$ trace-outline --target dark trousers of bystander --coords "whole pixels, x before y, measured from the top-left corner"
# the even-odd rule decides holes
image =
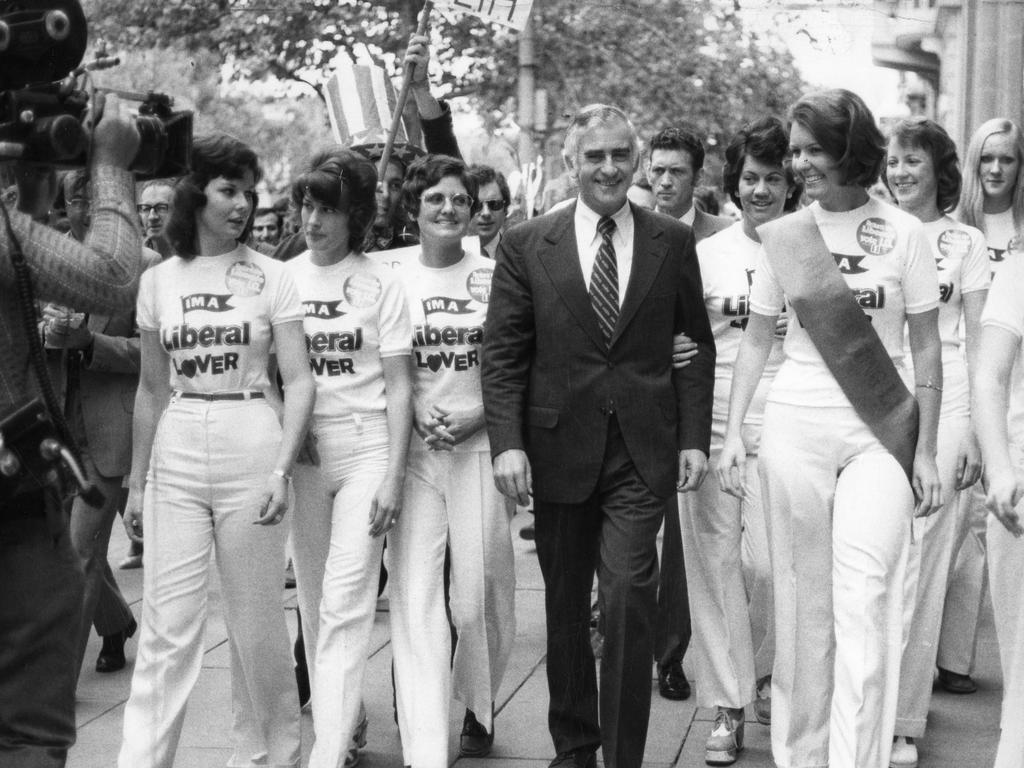
[[[6,768],[59,768],[65,765],[67,751],[75,739],[76,644],[82,607],[83,575],[79,559],[72,549],[66,526],[56,533],[47,520],[47,509],[59,504],[55,491],[47,490],[23,494],[0,505],[0,697],[0,764]]]
[[[657,535],[664,514],[665,500],[654,495],[641,479],[631,459],[614,415],[610,420],[602,468],[595,491],[583,503],[563,504],[535,500],[537,554],[544,579],[547,628],[547,673],[550,699],[549,727],[557,753],[602,749],[607,768],[641,768],[646,741],[651,697],[651,674],[658,581]],[[599,701],[595,663],[589,637],[590,597],[596,566],[605,635]]]

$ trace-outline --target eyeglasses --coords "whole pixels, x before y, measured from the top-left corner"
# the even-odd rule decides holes
[[[481,205],[493,212],[497,212],[505,209],[507,206],[506,202],[502,199],[480,200]]]
[[[432,192],[421,195],[421,202],[432,208],[442,208],[446,201],[450,202],[453,208],[461,210],[466,210],[470,208],[472,204],[472,199],[468,194],[462,193],[458,193],[448,196],[440,192]]]
[[[141,215],[147,215],[151,212],[155,212],[159,215],[164,215],[168,213],[169,209],[169,205],[164,203],[152,205],[146,204],[137,204],[137,212]]]
[[[88,198],[76,197],[68,201],[67,207],[78,210],[88,210],[92,204]]]

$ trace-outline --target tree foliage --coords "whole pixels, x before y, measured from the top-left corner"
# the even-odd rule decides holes
[[[781,114],[803,86],[791,57],[771,35],[745,30],[731,0],[534,0],[534,16],[537,87],[547,90],[551,115],[561,115],[592,101],[608,101],[627,108],[645,134],[669,123],[686,121],[706,132],[713,142],[722,140],[744,121],[767,113]],[[317,90],[328,74],[327,65],[339,50],[356,59],[373,59],[396,75],[401,53],[423,0],[390,0],[372,3],[361,0],[86,0],[93,36],[107,39],[115,49],[157,49],[172,43],[193,51],[213,52],[222,59],[228,79],[247,81],[269,78],[304,83]],[[485,116],[514,110],[517,72],[517,35],[468,17],[434,12],[435,61],[432,75],[440,93],[466,97]]]

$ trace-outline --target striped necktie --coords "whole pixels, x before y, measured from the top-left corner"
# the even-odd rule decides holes
[[[619,315],[619,301],[618,280],[615,249],[611,238],[616,227],[614,219],[604,216],[599,220],[597,228],[602,240],[597,253],[592,272],[589,292],[592,305],[597,316],[606,345],[609,344]]]

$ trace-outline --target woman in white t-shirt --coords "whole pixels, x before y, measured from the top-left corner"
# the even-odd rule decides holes
[[[773,607],[768,543],[757,473],[757,456],[766,394],[782,359],[783,319],[742,429],[747,452],[746,471],[750,493],[742,500],[722,492],[712,472],[697,491],[678,495],[693,635],[691,650],[699,706],[716,708],[716,719],[706,743],[706,758],[711,765],[732,762],[743,743],[743,708],[753,700],[758,721],[769,724],[771,673],[774,655]],[[742,220],[697,244],[705,302],[717,348],[710,465],[716,464],[724,436],[733,367],[749,314],[749,292],[760,244],[755,227],[778,218],[798,205],[800,193],[788,161],[788,135],[778,118],[764,118],[742,128],[726,149],[723,173],[724,188],[742,212]]]
[[[981,230],[987,241],[990,272],[994,276],[1004,262],[1015,235],[1024,222],[1024,138],[1018,125],[1004,118],[995,118],[982,124],[972,136],[965,154],[963,188],[956,218],[963,223]],[[973,667],[978,623],[985,600],[986,538],[987,515],[981,485],[975,485],[970,492],[960,495],[969,530],[955,554],[944,607],[937,659],[939,683],[945,690],[955,693],[973,693],[977,687],[970,675]]]
[[[1004,260],[1011,242],[1024,226],[1024,135],[1017,124],[1006,118],[994,118],[983,123],[972,135],[965,155],[963,188],[956,218],[963,223],[981,230],[986,236],[993,274]]]
[[[1003,697],[1000,723],[1001,731],[994,768],[1024,768],[1024,651],[1024,539],[1024,511],[1020,504],[1024,491],[1024,372],[1021,367],[1021,352],[1024,341],[1024,260],[1017,256],[1008,261],[995,277],[982,318],[981,342],[972,400],[973,414],[984,460],[987,486],[986,504],[991,514],[987,524],[988,569],[1003,678]]]
[[[943,391],[937,443],[937,466],[943,492],[943,507],[938,513],[916,522],[917,534],[913,538],[907,575],[906,612],[908,637],[902,658],[899,698],[894,745],[889,764],[898,768],[913,768],[918,762],[915,740],[924,734],[930,701],[945,596],[952,559],[967,533],[966,506],[960,503],[960,491],[973,485],[981,474],[980,456],[970,423],[968,372],[976,366],[979,323],[989,284],[989,268],[984,236],[976,228],[956,222],[947,212],[954,209],[960,196],[961,177],[955,144],[942,127],[930,119],[916,117],[900,121],[890,131],[884,180],[901,209],[916,216],[922,223],[938,268],[940,284],[939,331],[942,345]],[[964,337],[967,361],[960,341]]]
[[[403,205],[417,223],[421,239],[418,257],[398,267],[406,288],[412,321],[414,426],[405,489],[406,510],[388,539],[393,651],[395,662],[398,714],[405,764],[417,768],[448,768],[448,713],[452,694],[467,707],[459,750],[463,756],[482,756],[489,752],[494,732],[492,707],[508,662],[515,633],[514,562],[509,525],[513,509],[495,488],[484,421],[480,373],[480,357],[494,263],[489,258],[465,253],[461,244],[476,206],[477,185],[461,160],[435,154],[412,163],[403,186]],[[446,543],[451,551],[450,611],[458,637],[454,657],[445,610],[443,580]]]
[[[124,519],[131,538],[146,541],[142,629],[131,692],[124,714],[124,739],[118,761],[120,768],[172,766],[188,699],[202,665],[211,550],[216,556],[230,651],[233,753],[228,765],[298,766],[300,758],[299,712],[281,598],[286,526],[279,525],[287,509],[290,472],[306,431],[314,394],[302,333],[302,305],[284,265],[246,247],[260,171],[255,153],[238,140],[220,133],[194,142],[191,173],[178,182],[166,233],[177,254],[144,273],[136,311],[141,334],[141,373],[134,414],[132,478]],[[269,372],[275,354],[286,394],[282,409]]]
[[[309,761],[310,768],[334,768],[357,761],[356,748],[365,743],[365,718],[360,713],[363,681],[375,611],[383,539],[401,515],[407,451],[411,427],[410,322],[403,286],[393,270],[367,258],[361,250],[375,216],[376,171],[371,163],[340,146],[314,156],[307,171],[292,184],[291,198],[300,213],[308,250],[286,263],[303,304],[306,346],[317,393],[308,443],[309,463],[301,459],[295,470],[296,509],[293,519],[293,555],[307,661],[311,672],[312,710],[316,739]]]
[[[751,313],[735,366],[726,434],[717,473],[724,490],[742,496],[747,449],[742,438],[743,420],[772,347],[779,307],[797,300],[805,316],[790,314],[782,364],[767,396],[759,462],[771,548],[775,605],[776,653],[772,686],[772,749],[777,765],[852,768],[888,766],[895,716],[902,635],[902,587],[916,492],[918,514],[927,515],[939,506],[940,492],[935,463],[935,446],[941,388],[940,344],[937,326],[938,284],[935,264],[917,219],[868,195],[867,188],[878,179],[886,144],[864,102],[852,92],[839,89],[805,95],[790,111],[790,147],[794,169],[812,203],[797,225],[801,238],[811,233],[821,245],[788,253],[760,251],[750,296]],[[897,376],[904,363],[904,326],[909,326],[921,430],[915,447],[902,431],[895,442],[876,418],[870,428],[860,414],[872,417],[879,394],[849,367],[851,358],[877,365],[878,354],[889,357],[896,369],[886,376],[902,389]],[[835,315],[815,299],[816,283],[804,276],[822,274],[823,284],[850,291],[871,325],[827,327]],[[842,357],[842,339],[852,333],[869,355]],[[761,228],[762,239],[785,231],[785,219]],[[812,333],[839,345],[818,351]],[[912,484],[901,463],[879,435],[912,467]],[[780,280],[797,287],[799,295],[785,295]],[[852,378],[839,382],[831,372],[833,366]],[[913,407],[905,390],[898,401]],[[845,303],[838,313],[856,312]]]

